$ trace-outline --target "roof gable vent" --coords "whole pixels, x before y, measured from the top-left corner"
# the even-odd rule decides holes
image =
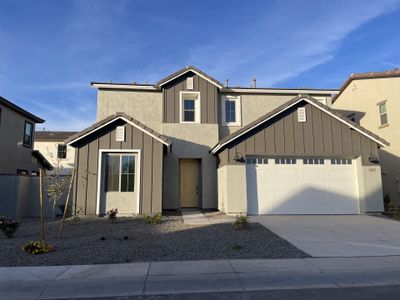
[[[297,109],[297,112],[298,122],[306,122],[307,117],[306,116],[306,111],[305,107],[301,107]]]
[[[125,140],[125,126],[117,126],[116,129],[116,141],[119,142],[124,142]]]
[[[189,90],[193,90],[194,86],[193,88],[193,77],[188,77],[186,81],[186,88]]]

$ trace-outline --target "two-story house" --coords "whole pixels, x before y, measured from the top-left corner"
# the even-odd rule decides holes
[[[98,90],[97,123],[68,139],[65,143],[76,148],[75,164],[77,171],[73,194],[75,208],[87,214],[103,214],[111,208],[117,208],[122,213],[137,213],[154,214],[166,209],[177,209],[189,207],[208,209],[218,209],[227,213],[270,214],[354,214],[382,211],[383,207],[379,164],[374,160],[380,147],[386,146],[387,142],[327,107],[337,90],[311,89],[250,88],[228,87],[195,67],[188,66],[153,84],[126,84],[93,82],[92,86]]]
[[[379,151],[379,157],[382,170],[383,192],[399,205],[400,203],[400,95],[400,69],[396,69],[380,72],[356,73],[351,75],[345,82],[341,88],[339,93],[334,99],[333,108],[341,110],[350,118],[364,127],[372,131],[390,142],[390,146],[384,148]]]
[[[11,216],[32,216],[29,211],[29,206],[33,199],[38,196],[31,191],[38,190],[39,185],[36,177],[40,168],[51,168],[51,166],[39,151],[34,151],[34,131],[36,123],[43,123],[44,120],[34,115],[2,97],[0,97],[0,215]]]

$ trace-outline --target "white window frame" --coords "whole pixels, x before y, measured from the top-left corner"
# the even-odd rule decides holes
[[[221,104],[222,105],[221,110],[222,114],[221,118],[223,127],[224,126],[242,126],[241,117],[241,96],[235,95],[224,95],[220,98],[222,99]],[[235,117],[236,121],[234,122],[227,122],[226,119],[226,112],[225,108],[226,106],[225,102],[228,101],[235,101]]]
[[[388,111],[387,104],[387,100],[385,100],[377,104],[378,107],[379,121],[380,126],[387,126],[389,124]],[[381,119],[382,115],[386,115],[386,123],[382,123]],[[386,112],[382,114],[381,111],[381,106],[385,106],[385,108]]]
[[[201,107],[200,102],[201,104],[200,92],[192,91],[181,91],[180,94],[180,123],[187,123],[191,124],[200,123],[201,117],[200,119],[201,113]],[[194,100],[195,102],[195,120],[193,121],[184,121],[184,100]]]

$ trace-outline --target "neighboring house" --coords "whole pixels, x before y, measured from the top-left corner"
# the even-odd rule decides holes
[[[64,140],[77,133],[73,131],[36,131],[34,137],[35,135],[35,144],[34,148],[39,151],[45,156],[47,160],[51,162],[54,167],[54,172],[59,172],[60,175],[69,175],[74,167],[75,150],[73,147],[67,146],[64,142]]]
[[[165,209],[177,209],[189,207],[208,209],[219,209],[227,213],[270,214],[353,214],[383,211],[383,205],[381,188],[380,166],[370,158],[378,153],[378,148],[388,145],[384,140],[336,113],[323,104],[330,104],[332,94],[337,94],[338,90],[307,89],[251,88],[227,87],[195,67],[186,67],[152,85],[140,84],[91,83],[98,91],[97,123],[68,139],[66,143],[76,148],[75,164],[77,172],[73,193],[73,208],[87,214],[103,214],[111,208],[117,208],[122,213],[136,213],[153,214]]]
[[[21,108],[0,96],[0,196],[0,215],[4,215],[12,217],[17,216],[31,216],[31,199],[36,196],[34,191],[38,190],[38,183],[37,176],[41,167],[48,169],[52,167],[39,151],[34,151],[34,132],[36,123],[43,123],[44,120],[36,116]]]
[[[345,82],[340,90],[339,94],[334,99],[334,108],[342,110],[347,116],[364,127],[372,131],[390,142],[390,146],[379,150],[379,158],[382,169],[383,193],[389,195],[391,199],[400,204],[400,96],[400,69],[389,70],[389,71],[352,74]]]

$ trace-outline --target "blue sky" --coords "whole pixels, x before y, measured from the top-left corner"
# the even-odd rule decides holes
[[[255,76],[259,87],[293,87],[338,88],[352,72],[378,71],[400,67],[400,0],[316,1],[312,0],[270,1],[150,1],[92,1],[88,0],[72,1],[38,1],[1,0],[0,5],[0,95],[45,119],[45,130],[80,130],[94,122],[96,113],[96,91],[88,85],[93,81],[134,82],[154,82],[186,65],[194,65],[221,81],[229,78],[230,85],[249,86]]]

